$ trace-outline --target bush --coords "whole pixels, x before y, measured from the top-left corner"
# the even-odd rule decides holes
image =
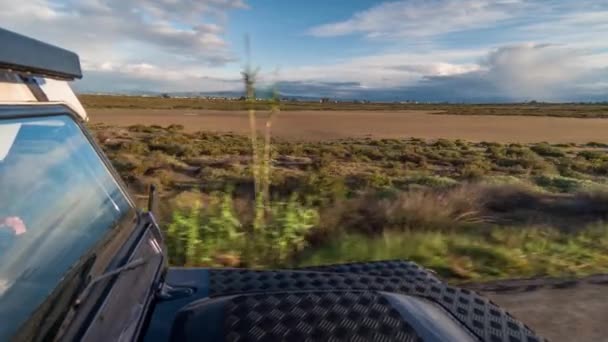
[[[542,175],[535,178],[536,184],[542,187],[552,191],[569,193],[574,192],[580,190],[582,185],[582,181],[577,179],[567,177],[557,176],[546,176]]]
[[[127,152],[129,153],[143,155],[148,154],[149,150],[148,146],[144,143],[137,141],[130,141],[121,144],[121,151]]]
[[[505,149],[505,153],[508,157],[522,159],[527,159],[538,158],[538,157],[530,148],[517,144],[511,144]]]
[[[393,231],[453,231],[482,221],[479,197],[483,194],[477,187],[470,187],[466,186],[447,190],[424,189],[386,194],[375,192],[369,192],[355,198],[334,205],[323,210],[323,230],[330,233],[325,235],[317,230],[316,235],[323,235],[321,243],[329,240],[343,232],[371,235],[376,235]]]
[[[577,153],[577,156],[581,157],[587,160],[601,160],[606,159],[607,155],[608,154],[604,151],[584,150]]]
[[[172,124],[167,127],[167,129],[170,131],[182,131],[184,128],[184,126],[180,124]]]
[[[442,149],[458,149],[458,146],[453,141],[445,139],[438,139],[433,145],[433,146],[438,147]]]
[[[500,147],[503,145],[497,142],[490,142],[484,141],[480,143],[480,146],[487,147]]]
[[[384,156],[382,152],[379,148],[376,148],[368,146],[357,146],[359,147],[355,147],[350,151],[355,155],[361,155],[367,158],[371,161],[380,161],[384,159]]]
[[[276,201],[271,203],[269,210],[269,219],[260,226],[255,227],[255,223],[239,217],[230,193],[217,193],[212,195],[205,204],[195,203],[189,208],[179,208],[174,211],[166,231],[166,240],[172,265],[201,266],[237,266],[241,265],[260,266],[280,265],[307,245],[306,237],[311,229],[318,224],[319,216],[317,210],[302,205],[297,196],[293,196],[287,201]]]
[[[402,152],[402,153],[400,157],[400,161],[405,162],[410,162],[418,165],[419,166],[423,166],[427,163],[426,157],[418,153],[415,150],[407,149]]]
[[[373,173],[367,177],[367,187],[369,187],[375,189],[379,189],[388,188],[392,186],[392,182],[391,178],[386,176],[385,174],[379,172],[375,172]]]
[[[271,204],[271,219],[262,229],[264,236],[263,240],[256,254],[265,255],[267,260],[272,260],[271,264],[277,265],[287,260],[296,253],[302,250],[307,244],[306,238],[312,228],[319,224],[319,215],[317,210],[306,207],[300,203],[296,195],[294,195],[286,202],[277,201]],[[262,264],[267,263],[263,259]]]
[[[150,133],[152,133],[156,131],[155,127],[143,125],[142,124],[138,124],[136,125],[132,125],[128,127],[128,130],[131,132]]]
[[[586,146],[591,147],[600,148],[604,148],[608,147],[608,144],[597,142],[590,142],[586,144]]]
[[[195,145],[194,147],[191,143],[187,138],[181,139],[177,139],[173,137],[169,136],[158,136],[150,140],[149,145],[150,150],[158,150],[170,155],[181,157],[195,156],[199,154],[198,150]]]
[[[176,265],[196,266],[205,265],[210,266],[217,265],[221,255],[231,255],[236,264],[240,263],[240,252],[243,248],[246,240],[241,225],[234,212],[230,195],[213,197],[206,207],[202,208],[201,203],[196,203],[189,209],[174,211],[171,221],[167,229],[167,243],[171,264]]]
[[[549,157],[563,157],[565,154],[562,150],[558,148],[545,143],[541,143],[533,146],[530,149],[538,154],[542,156]]]
[[[448,188],[457,185],[458,181],[448,177],[435,176],[431,175],[422,176],[418,176],[407,179],[406,184],[413,184],[420,185],[428,187],[441,189],[442,188]]]
[[[116,169],[121,175],[126,174],[137,169],[141,166],[137,159],[133,157],[129,158],[128,156],[120,155],[118,156],[113,158],[113,165]]]
[[[471,180],[478,179],[482,178],[487,172],[491,170],[491,165],[486,162],[482,160],[475,160],[471,162],[466,164],[465,165],[462,170],[462,175],[463,177]]]
[[[488,146],[485,152],[490,155],[491,158],[504,158],[506,155],[506,150],[504,147],[500,146]]]
[[[602,175],[608,175],[608,162],[602,162],[597,164],[596,164],[591,167],[594,173]]]

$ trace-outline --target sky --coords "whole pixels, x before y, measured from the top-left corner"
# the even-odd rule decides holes
[[[73,85],[79,92],[210,92],[242,90],[241,71],[248,61],[254,67],[259,67],[258,87],[276,86],[284,96],[305,96],[386,101],[405,100],[466,102],[557,101],[608,101],[608,0],[406,0],[400,1],[342,0],[310,0],[304,1],[260,0],[0,0],[0,26],[75,51],[80,55],[84,77]],[[251,49],[245,49],[247,36]]]

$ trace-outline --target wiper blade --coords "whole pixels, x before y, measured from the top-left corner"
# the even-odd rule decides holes
[[[87,285],[82,292],[78,297],[74,303],[75,307],[76,306],[80,305],[88,295],[92,287],[96,284],[106,279],[137,268],[146,264],[151,258],[138,258],[131,261],[124,265],[113,270],[102,274],[92,279]]]

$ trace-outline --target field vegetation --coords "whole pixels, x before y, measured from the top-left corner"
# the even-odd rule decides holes
[[[343,102],[335,103],[331,102],[321,103],[317,101],[291,101],[287,99],[279,104],[280,110],[322,110],[351,111],[416,110],[431,111],[437,114],[463,115],[540,116],[587,118],[608,118],[608,103],[587,104],[583,103],[563,103],[558,104],[533,102],[520,104],[450,104],[400,103],[381,103]],[[267,110],[272,104],[271,100],[254,101],[195,98],[165,98],[158,96],[143,97],[139,96],[125,96],[91,95],[85,94],[78,96],[86,108],[159,109],[195,109],[218,110],[246,110],[250,108],[261,110]]]
[[[400,258],[410,259],[437,270],[440,275],[454,281],[551,275],[579,275],[608,271],[608,227],[604,223],[608,214],[608,145],[591,142],[587,144],[505,144],[456,140],[386,139],[347,139],[334,141],[300,142],[271,138],[271,120],[265,130],[254,136],[200,132],[187,134],[179,125],[114,127],[100,124],[89,127],[135,195],[144,203],[147,188],[152,182],[161,188],[158,215],[164,229],[173,265],[288,267],[313,264]]]

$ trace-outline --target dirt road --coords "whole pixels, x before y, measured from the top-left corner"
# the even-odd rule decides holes
[[[608,341],[608,325],[604,322],[608,316],[608,275],[599,275],[576,280],[569,280],[549,279],[505,281],[467,286],[481,292],[506,309],[517,318],[523,321],[540,334],[552,341],[572,341],[585,342]]]
[[[608,143],[608,119],[592,119],[516,116],[479,116],[435,115],[431,112],[419,111],[361,111],[353,112],[331,111],[295,111],[280,113],[273,122],[274,135],[283,138],[303,140],[320,140],[353,137],[399,138],[412,137],[431,139],[443,138],[475,141],[518,142],[524,143],[546,141],[556,143],[565,142],[584,143],[592,141]],[[135,124],[154,124],[158,125],[181,124],[189,131],[208,131],[246,133],[249,128],[246,112],[177,109],[165,110],[126,109],[89,109],[89,115],[92,123],[104,123],[123,126]],[[267,113],[258,112],[259,119]]]

